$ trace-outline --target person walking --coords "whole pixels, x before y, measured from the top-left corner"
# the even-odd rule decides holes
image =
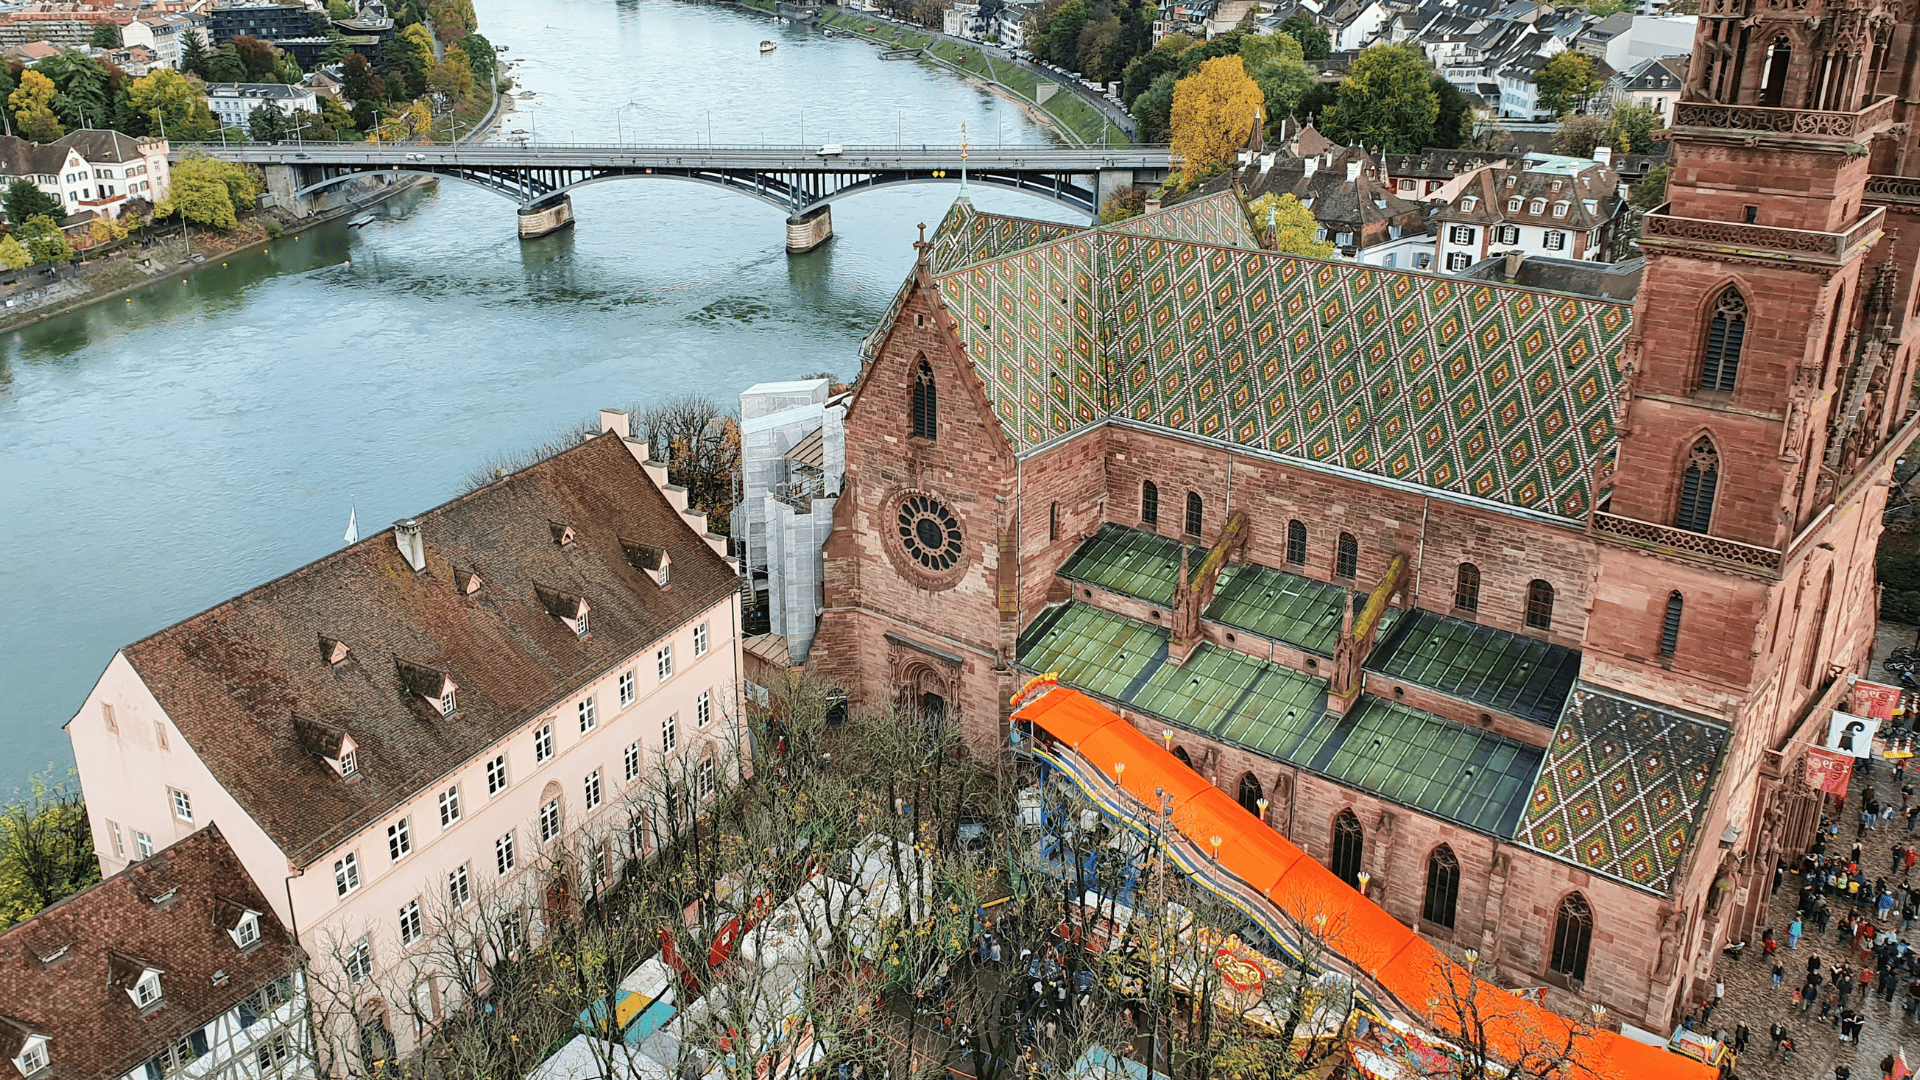
[[[1776,960],[1773,967],[1772,976],[1772,984],[1773,988],[1778,989],[1783,983],[1785,972],[1785,968],[1784,963]]]
[[[1769,1034],[1772,1044],[1768,1057],[1773,1057],[1778,1055],[1781,1045],[1787,1034],[1786,1029],[1777,1019],[1770,1027]]]
[[[1920,803],[1909,807],[1907,813],[1907,828],[1909,832],[1915,831],[1916,826],[1916,822],[1920,822]]]
[[[1804,928],[1801,920],[1797,915],[1789,924],[1787,929],[1791,949],[1798,950]]]
[[[1736,1053],[1745,1053],[1750,1037],[1750,1030],[1747,1024],[1743,1021],[1736,1025],[1733,1037],[1733,1045]]]

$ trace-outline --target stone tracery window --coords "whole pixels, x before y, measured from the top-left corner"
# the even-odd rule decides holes
[[[903,501],[896,517],[902,547],[921,567],[936,574],[943,574],[959,563],[962,553],[962,534],[956,517],[946,505],[926,495],[914,494]]]
[[[1151,525],[1157,524],[1159,496],[1157,486],[1152,480],[1145,480],[1142,485],[1141,510],[1141,519],[1143,523]]]
[[[1718,458],[1717,451],[1710,437],[1703,435],[1692,446],[1684,472],[1675,521],[1675,525],[1680,529],[1702,533],[1708,533],[1718,479]]]
[[[1526,604],[1525,622],[1528,627],[1545,630],[1551,629],[1554,600],[1554,591],[1551,585],[1544,580],[1536,579],[1529,583]]]
[[[1341,811],[1334,821],[1332,855],[1329,868],[1336,876],[1351,886],[1358,888],[1358,876],[1361,871],[1364,846],[1364,834],[1362,825],[1350,809]]]
[[[1580,893],[1575,892],[1568,895],[1560,904],[1555,921],[1549,969],[1574,980],[1585,980],[1593,930],[1593,915],[1589,904]]]
[[[931,440],[937,438],[937,402],[935,380],[930,366],[924,358],[918,361],[912,390],[911,433],[913,437]]]
[[[1427,875],[1423,900],[1422,916],[1427,922],[1452,929],[1455,925],[1460,876],[1459,861],[1449,846],[1443,843],[1430,854],[1427,866]]]
[[[1481,580],[1480,572],[1476,565],[1471,563],[1463,563],[1458,567],[1454,604],[1456,608],[1469,611],[1477,611]]]
[[[1743,345],[1748,311],[1746,301],[1737,289],[1729,287],[1720,296],[1710,317],[1709,329],[1700,372],[1699,389],[1730,392],[1734,389]]]

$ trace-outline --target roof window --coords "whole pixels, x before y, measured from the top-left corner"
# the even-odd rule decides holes
[[[549,525],[551,534],[555,543],[563,548],[570,546],[575,541],[575,531],[572,526],[550,520]]]
[[[18,1055],[12,1059],[15,1066],[24,1077],[32,1077],[47,1069],[51,1065],[50,1040],[47,1036],[35,1033],[27,1036]]]
[[[320,758],[342,778],[351,781],[359,778],[357,746],[350,734],[342,727],[295,715],[293,719],[296,737],[304,750]]]
[[[622,538],[619,542],[629,564],[643,572],[662,589],[669,588],[671,557],[665,549]]]
[[[240,950],[246,950],[259,942],[261,937],[259,920],[261,912],[248,909],[242,912],[235,925],[226,931]]]
[[[455,694],[457,686],[448,674],[437,669],[407,661],[396,657],[395,661],[403,686],[407,693],[418,697],[434,707],[443,716],[453,716]]]
[[[455,581],[456,587],[461,594],[469,596],[475,595],[482,588],[482,581],[477,571],[471,567],[465,568],[455,567]]]
[[[321,656],[324,662],[331,666],[337,666],[345,661],[350,656],[350,649],[344,642],[321,634],[319,640]]]
[[[580,596],[550,589],[536,583],[534,589],[536,596],[548,614],[562,621],[579,639],[584,640],[589,636],[588,603]]]
[[[1554,203],[1553,214],[1554,218],[1562,218],[1566,217],[1569,209],[1569,203],[1563,201]]]
[[[1477,197],[1468,195],[1461,198],[1459,207],[1462,212],[1472,212],[1477,206]]]

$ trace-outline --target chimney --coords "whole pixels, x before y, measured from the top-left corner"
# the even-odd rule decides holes
[[[1161,200],[1156,196],[1149,196],[1144,203],[1143,213],[1149,214],[1157,212],[1161,209]]]
[[[1613,148],[1606,145],[1599,145],[1594,149],[1593,156],[1594,160],[1602,165],[1610,165],[1612,160],[1613,152]]]
[[[629,415],[625,411],[603,408],[600,412],[600,426],[603,433],[611,431],[623,439],[630,437]]]
[[[423,542],[417,520],[409,518],[394,522],[394,534],[397,547],[415,573],[424,570],[426,565]]]
[[[1346,182],[1353,183],[1357,181],[1361,168],[1361,161],[1357,160],[1351,160],[1346,163]]]
[[[1260,165],[1259,172],[1263,174],[1269,171],[1272,167],[1277,156],[1277,153],[1263,153],[1260,157]]]
[[[1504,252],[1504,276],[1510,282],[1515,279],[1523,261],[1524,253],[1522,249],[1512,249]]]

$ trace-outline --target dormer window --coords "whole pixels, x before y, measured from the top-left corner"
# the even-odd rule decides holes
[[[1477,207],[1477,198],[1473,196],[1465,196],[1460,201],[1460,209],[1464,212],[1471,212]]]
[[[260,940],[259,912],[248,910],[242,916],[237,925],[228,931],[237,948],[245,950]]]
[[[1563,182],[1562,180],[1557,179],[1551,182],[1551,191],[1556,193],[1561,190]]]
[[[143,971],[133,987],[128,991],[136,1006],[144,1010],[159,1003],[162,997],[161,972],[155,969],[148,968]]]
[[[350,655],[350,648],[342,641],[321,635],[319,639],[321,655],[324,662],[331,666],[337,666],[345,661]]]
[[[1535,198],[1529,205],[1528,212],[1531,214],[1539,214],[1544,212],[1546,204],[1545,199]]]
[[[1508,187],[1512,187],[1516,185],[1517,181],[1517,177],[1510,174],[1505,179],[1505,185]]]
[[[357,763],[357,751],[349,747],[343,749],[339,760],[341,773],[344,779],[354,779],[358,777],[359,771]]]
[[[547,588],[536,583],[534,589],[537,598],[547,613],[562,622],[579,640],[584,640],[589,636],[588,621],[589,604],[581,597]]]
[[[630,565],[642,571],[662,589],[668,588],[670,583],[670,556],[665,549],[622,538],[619,542]]]
[[[555,543],[563,548],[570,546],[575,540],[575,531],[572,526],[557,522],[549,521],[550,531]]]
[[[463,595],[471,596],[476,594],[482,586],[482,581],[477,571],[470,568],[455,568],[455,575],[456,588]]]
[[[35,1034],[27,1037],[18,1055],[13,1058],[13,1063],[23,1077],[33,1077],[50,1066],[50,1040],[44,1035]]]
[[[578,638],[584,640],[590,636],[589,621],[589,610],[583,603],[576,620],[575,631]]]
[[[442,694],[439,702],[442,717],[452,717],[457,710],[456,691],[450,688]]]
[[[1554,218],[1562,218],[1566,217],[1569,210],[1569,203],[1563,201],[1554,203],[1553,212]]]
[[[395,662],[405,690],[412,695],[416,695],[438,711],[441,716],[452,716],[455,710],[454,702],[457,686],[445,672],[395,657]]]
[[[1514,213],[1520,211],[1522,201],[1518,198],[1512,198],[1507,203],[1507,212]]]

